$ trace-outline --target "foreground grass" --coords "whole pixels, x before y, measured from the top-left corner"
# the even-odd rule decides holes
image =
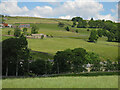
[[[2,82],[2,87],[5,88],[117,88],[118,86],[118,76],[99,76],[95,77],[97,76],[93,77],[79,77],[81,76],[77,77],[71,76],[72,77],[67,77],[63,76],[65,77],[55,77],[39,78],[29,78],[13,79],[4,79]]]

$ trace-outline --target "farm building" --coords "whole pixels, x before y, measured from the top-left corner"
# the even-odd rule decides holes
[[[35,38],[41,38],[42,35],[45,37],[47,36],[43,34],[33,34],[32,33],[32,37]]]
[[[17,27],[22,28],[30,28],[30,24],[21,24]]]
[[[10,24],[8,24],[8,27],[12,27],[12,25]]]
[[[28,38],[41,38],[42,35],[45,37],[47,36],[43,34],[31,34],[33,35],[31,36],[25,36]]]
[[[0,23],[0,27],[12,27],[12,25],[11,24],[3,23],[1,25]]]
[[[7,23],[3,23],[3,27],[8,27],[8,24]]]

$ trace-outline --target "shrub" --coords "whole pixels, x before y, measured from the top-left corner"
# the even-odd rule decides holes
[[[96,30],[92,30],[90,35],[89,40],[91,42],[96,42],[98,38],[98,35]]]
[[[59,22],[58,25],[60,27],[64,27],[64,23]]]
[[[42,35],[41,38],[42,40],[44,37],[44,35]]]
[[[76,33],[78,33],[78,30],[76,30]]]
[[[69,27],[67,25],[66,30],[66,31],[70,31]]]
[[[35,25],[33,25],[31,30],[31,34],[37,34],[38,32],[38,27]]]
[[[19,37],[21,35],[21,31],[20,28],[16,27],[14,31],[14,36]]]
[[[90,31],[88,28],[87,31]]]
[[[10,35],[11,31],[10,29],[8,32],[8,35]]]

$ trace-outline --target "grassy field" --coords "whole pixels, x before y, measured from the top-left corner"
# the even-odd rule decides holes
[[[117,58],[118,54],[118,48],[117,46],[118,44],[114,42],[109,43],[109,42],[104,41],[100,40],[96,43],[91,43],[81,39],[64,38],[63,38],[47,38],[42,40],[40,39],[28,39],[29,44],[29,48],[30,48],[35,51],[39,51],[46,52],[53,54],[55,54],[57,51],[64,50],[69,48],[73,49],[74,48],[84,48],[88,51],[92,51],[100,55],[101,57],[106,58],[110,58],[111,60],[115,60]]]
[[[118,76],[100,76],[87,77],[83,76],[73,77],[72,76],[68,77],[62,76],[64,77],[54,77],[38,78],[28,78],[12,79],[3,79],[2,82],[2,87],[5,88],[118,88]]]
[[[90,34],[91,29],[89,27],[90,31],[87,31],[87,28],[73,28],[71,27],[69,32],[65,30],[65,28],[68,24],[69,28],[72,24],[72,21],[69,20],[55,19],[35,18],[33,17],[8,17],[6,21],[4,22],[11,24],[18,25],[22,23],[30,24],[31,26],[36,23],[36,24],[39,28],[38,34],[42,33],[48,35],[52,35],[53,37],[54,38],[35,39],[27,39],[28,41],[28,47],[32,50],[31,53],[33,59],[41,58],[47,60],[49,57],[49,59],[53,59],[53,54],[54,56],[57,51],[66,50],[64,49],[84,48],[88,51],[97,53],[100,56],[101,60],[105,60],[108,58],[113,61],[117,59],[118,53],[118,43],[114,42],[107,42],[107,38],[105,37],[99,38],[97,42],[98,43],[93,43],[87,42]],[[116,75],[108,75],[110,76],[104,75],[106,76],[65,76],[53,77],[29,78],[23,78],[3,79],[2,82],[2,87],[5,88],[117,88],[118,86],[118,76]],[[11,35],[15,34],[14,33],[14,29],[12,28],[3,28],[2,30],[2,34],[5,35],[9,34],[8,33],[8,30],[11,30]],[[58,27],[58,23],[61,22],[65,23],[65,27]],[[12,37],[3,36],[2,39],[3,40],[4,40]],[[29,28],[27,32],[30,34],[31,32],[31,28]],[[75,30],[77,29],[79,33],[76,33]],[[34,52],[37,51],[39,52]]]
[[[40,59],[48,60],[49,59],[53,59],[53,55],[42,52],[31,51],[31,53],[30,53],[32,56],[33,60]]]

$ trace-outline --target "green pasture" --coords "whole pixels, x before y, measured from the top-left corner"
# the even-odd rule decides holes
[[[7,39],[10,38],[15,38],[12,36],[8,36],[10,37],[6,36],[2,36],[2,41]]]
[[[4,22],[16,24],[18,25],[24,22],[28,24],[28,22],[31,26],[35,23],[39,28],[38,32],[40,35],[40,33],[48,35],[52,35],[54,37],[52,38],[44,38],[43,40],[39,39],[28,39],[29,47],[31,49],[34,51],[39,51],[49,53],[54,55],[57,51],[64,50],[69,48],[73,49],[74,48],[84,48],[88,51],[91,51],[96,53],[100,55],[100,56],[103,60],[107,58],[108,58],[112,60],[116,60],[118,55],[118,43],[114,42],[107,42],[107,38],[105,37],[99,38],[97,42],[98,43],[93,43],[87,42],[90,34],[90,32],[92,29],[90,27],[89,29],[90,31],[89,31],[87,31],[88,28],[73,28],[71,27],[69,32],[65,30],[66,25],[68,25],[70,27],[71,24],[72,26],[72,21],[68,20],[56,19],[49,18],[49,19],[42,18],[24,17],[9,17],[7,18],[9,19]],[[8,34],[8,30],[11,30],[11,35],[13,35],[14,31],[14,29],[12,28],[3,28],[2,31],[3,36]],[[58,22],[61,22],[65,23],[65,27],[58,27]],[[30,34],[31,32],[31,28],[29,28],[27,32]],[[5,39],[7,39],[7,37],[3,37],[3,41]],[[75,30],[77,29],[79,33],[76,33]],[[41,57],[43,56],[41,55],[40,55]],[[21,30],[22,32],[22,29]]]
[[[31,51],[30,54],[31,55],[33,60],[40,59],[48,60],[49,59],[53,59],[53,55],[51,54],[46,53],[42,52]]]
[[[104,40],[105,41],[101,40],[97,40],[99,41],[96,43],[92,43],[88,42],[85,40],[81,39],[65,38],[45,38],[43,39],[28,39],[29,47],[30,48],[35,51],[47,52],[48,53],[54,54],[58,51],[64,50],[69,48],[73,49],[74,48],[84,48],[88,51],[94,52],[100,55],[101,57],[106,59],[107,58],[111,59],[112,60],[116,60],[116,59],[118,55],[118,43],[112,42],[107,42]]]
[[[8,31],[10,30],[11,31],[11,35],[14,35],[14,28],[2,28],[2,35],[8,35]]]
[[[64,28],[58,27],[58,24],[45,24],[41,23],[43,24],[35,24],[39,27],[38,31],[39,35],[41,32],[42,34],[51,35],[57,37],[78,37],[81,35],[79,33],[71,32],[66,31]],[[2,35],[7,35],[9,30],[11,30],[11,35],[14,35],[14,29],[12,28],[3,28],[2,31]],[[31,27],[30,29],[29,27],[27,32],[30,34],[31,32]],[[82,31],[83,33],[84,35],[84,31]],[[21,31],[23,30],[22,28]],[[32,23],[31,25],[33,25]],[[81,34],[82,34],[82,33],[81,32]]]
[[[67,77],[65,76],[55,77],[35,78],[22,78],[16,79],[18,78],[10,79],[3,79],[2,82],[2,87],[5,88],[118,88],[118,76],[114,75],[116,76],[91,76],[93,77],[85,76],[75,76],[77,77],[71,76]]]

